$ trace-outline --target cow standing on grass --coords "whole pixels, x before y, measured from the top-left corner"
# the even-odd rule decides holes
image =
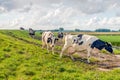
[[[58,32],[58,35],[57,36],[60,42],[64,42],[64,38],[65,34],[64,36],[63,32]]]
[[[31,28],[29,28],[29,34],[33,39],[35,36],[35,31]]]
[[[94,36],[79,34],[81,35],[66,35],[65,38],[65,42],[64,47],[63,47],[61,52],[60,57],[62,57],[62,54],[68,49],[72,47],[72,51],[70,53],[70,50],[68,55],[72,58],[70,59],[74,60],[73,56],[71,55],[76,52],[81,51],[87,50],[87,62],[90,63],[90,59],[89,61],[90,57],[90,53],[99,53],[100,50],[104,49],[109,52],[112,53],[113,53],[113,50],[111,44],[107,43],[108,42],[103,41],[98,38]]]
[[[48,52],[49,52],[49,48],[52,48],[52,52],[54,55],[54,50],[55,44],[58,39],[58,37],[57,39],[51,31],[46,31],[42,33],[42,47],[43,49],[46,45],[47,47]]]
[[[62,33],[64,32],[58,32],[58,37],[59,39],[63,39],[64,34]]]

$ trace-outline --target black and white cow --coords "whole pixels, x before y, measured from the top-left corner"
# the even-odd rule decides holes
[[[62,57],[62,55],[65,51],[71,47],[72,47],[73,51],[71,52],[69,52],[69,55],[73,61],[74,59],[72,55],[72,54],[76,52],[81,51],[87,50],[87,59],[88,63],[90,63],[89,58],[90,60],[90,53],[99,53],[100,50],[104,49],[109,52],[113,54],[113,50],[111,44],[107,43],[108,42],[103,41],[96,37],[95,36],[87,35],[79,34],[81,35],[66,35],[65,38],[65,43],[63,47],[61,52],[60,57]]]
[[[35,36],[35,31],[31,28],[29,28],[29,34],[33,39]]]
[[[62,33],[64,32],[58,32],[58,38],[63,39],[64,34]]]
[[[49,53],[49,48],[52,48],[52,52],[54,55],[54,47],[57,40],[58,42],[58,37],[57,39],[51,31],[46,31],[42,33],[42,47],[45,48],[43,47],[47,46],[47,49]]]

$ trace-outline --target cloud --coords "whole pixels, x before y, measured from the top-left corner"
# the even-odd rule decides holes
[[[0,6],[0,13],[3,13],[8,11],[4,8],[5,7]]]
[[[67,7],[72,7],[77,9],[82,12],[86,14],[93,14],[103,12],[113,7],[116,7],[120,5],[120,1],[118,0],[83,0],[85,1],[81,0],[2,0],[1,2],[4,7],[8,8],[8,10],[18,9],[20,8],[24,8],[28,10],[29,9],[24,7],[27,5],[31,5],[32,6],[34,4],[39,5],[45,7],[53,8],[56,7],[61,7],[59,6],[63,5]]]
[[[98,17],[93,17],[95,18],[90,18],[92,19],[88,20],[87,26],[89,26],[96,29],[97,28],[109,28],[115,30],[119,29],[120,27],[120,17],[116,17],[106,18],[107,17],[102,18]]]
[[[0,12],[2,17],[0,20],[0,27],[9,28],[13,28],[17,29],[22,26],[26,28],[32,27],[35,29],[54,29],[59,27],[63,27],[67,29],[72,29],[77,28],[82,29],[86,29],[90,27],[90,29],[93,29],[101,27],[110,26],[115,26],[120,27],[117,25],[120,25],[119,22],[119,16],[120,10],[119,12],[120,6],[120,0],[0,0]],[[108,11],[110,11],[117,15],[115,16],[111,16],[109,12],[110,17],[108,19],[108,14],[106,14],[104,13]],[[103,16],[99,16],[99,14],[105,15]]]

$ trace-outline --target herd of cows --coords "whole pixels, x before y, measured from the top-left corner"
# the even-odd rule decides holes
[[[44,47],[46,46],[49,53],[49,48],[53,49],[52,50],[53,55],[54,53],[54,49],[55,45],[59,39],[64,40],[64,45],[62,49],[60,54],[60,58],[62,58],[62,56],[65,52],[67,50],[70,48],[73,49],[68,51],[70,52],[67,52],[67,55],[70,56],[71,59],[74,60],[75,60],[73,56],[71,55],[74,54],[76,52],[85,51],[86,49],[87,53],[87,62],[90,63],[90,59],[89,61],[91,54],[92,53],[99,53],[100,50],[104,49],[109,52],[109,53],[114,54],[113,52],[112,45],[107,42],[101,40],[95,36],[87,35],[83,34],[75,35],[67,34],[65,35],[61,32],[59,32],[57,37],[55,37],[53,32],[49,31],[46,31],[42,33],[42,48],[46,48]]]

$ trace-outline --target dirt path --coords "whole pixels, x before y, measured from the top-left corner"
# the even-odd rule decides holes
[[[90,65],[97,65],[99,70],[105,71],[109,71],[115,68],[120,68],[120,55],[113,55],[101,53],[97,54],[93,54],[92,52],[91,57],[92,58],[96,59],[93,61],[91,61]],[[78,56],[80,56],[75,59],[86,63],[87,63],[87,54],[85,53],[77,53]]]

